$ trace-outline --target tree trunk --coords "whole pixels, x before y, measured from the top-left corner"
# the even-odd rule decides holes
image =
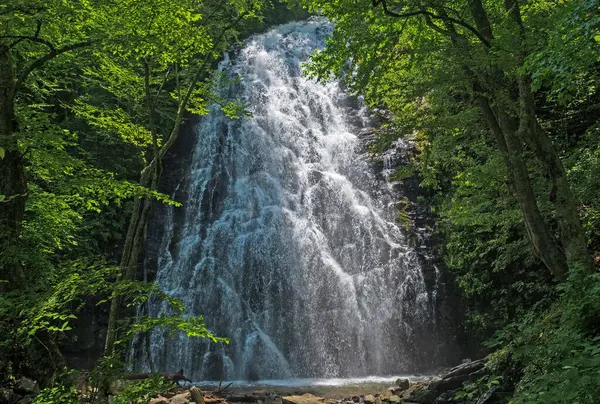
[[[567,264],[571,266],[579,265],[588,271],[593,271],[591,255],[587,247],[587,241],[581,223],[578,210],[569,185],[565,168],[551,140],[539,125],[536,114],[534,99],[531,89],[530,79],[526,76],[519,77],[520,120],[519,135],[534,153],[544,169],[550,183],[550,200],[554,206],[560,232],[560,240],[565,252]]]
[[[515,133],[516,128],[510,117],[504,113],[492,109],[487,99],[480,95],[476,98],[499,148],[509,175],[509,184],[511,192],[517,201],[522,213],[527,233],[535,253],[556,278],[560,281],[564,281],[568,270],[566,258],[560,250],[553,237],[539,210],[526,165],[522,156],[522,150],[521,143]]]
[[[9,281],[0,283],[0,291],[17,289],[23,287],[25,283],[25,278],[21,264],[17,256],[17,251],[24,213],[27,189],[22,158],[19,152],[17,139],[15,135],[16,124],[14,114],[15,82],[9,49],[5,46],[0,46],[0,146],[5,152],[4,158],[0,158],[0,193],[3,199],[0,203],[0,247],[3,252],[0,261],[1,280]]]
[[[564,166],[551,140],[538,124],[534,96],[531,89],[531,78],[527,72],[523,71],[517,76],[519,115],[519,125],[518,134],[533,152],[545,171],[550,183],[550,199],[553,204],[560,231],[560,239],[565,251],[567,264],[571,266],[577,265],[589,271],[593,270],[592,259],[587,246],[587,241],[581,225],[578,209],[569,186]],[[522,71],[528,54],[527,47],[527,32],[523,22],[519,3],[514,0],[505,0],[504,6],[506,11],[518,30],[521,49],[517,59]]]

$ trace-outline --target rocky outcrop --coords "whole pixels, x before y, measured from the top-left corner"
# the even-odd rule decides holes
[[[403,226],[411,245],[418,254],[422,272],[432,306],[431,311],[435,318],[436,328],[433,332],[422,332],[419,339],[413,343],[414,354],[417,359],[407,371],[428,371],[437,367],[457,362],[465,355],[472,354],[471,342],[460,326],[463,312],[460,301],[460,294],[452,273],[446,269],[443,259],[436,253],[441,242],[435,234],[436,219],[427,202],[429,191],[420,186],[421,180],[413,168],[419,153],[416,141],[410,136],[403,137],[387,145],[386,151],[380,151],[382,139],[389,138],[383,129],[372,127],[361,130],[357,135],[361,142],[361,152],[367,156],[380,182],[379,187],[387,186],[392,192],[393,199],[389,203],[396,208],[398,222]],[[408,318],[412,313],[404,313]]]
[[[26,377],[22,377],[10,383],[9,387],[4,387],[0,388],[0,404],[30,404],[34,398],[40,391],[37,381],[35,381]]]
[[[456,390],[462,387],[465,382],[473,381],[486,374],[485,367],[488,358],[484,358],[479,360],[466,362],[451,369],[439,378],[433,380],[423,388],[413,391],[407,399],[407,401],[420,404],[435,404],[449,402],[449,399]],[[482,401],[483,404],[488,401]]]
[[[40,390],[38,383],[35,381],[26,377],[21,377],[15,381],[13,389],[15,393],[23,395],[38,394]]]

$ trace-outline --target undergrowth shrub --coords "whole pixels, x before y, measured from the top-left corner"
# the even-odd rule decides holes
[[[510,402],[515,404],[544,403],[548,404],[561,403],[596,404],[600,398],[600,273],[589,274],[579,269],[572,269],[568,281],[558,287],[562,296],[548,309],[542,311],[534,309],[518,323],[512,324],[496,334],[487,345],[504,347],[491,357],[490,366],[495,367],[494,372],[512,376],[515,382],[515,394]]]

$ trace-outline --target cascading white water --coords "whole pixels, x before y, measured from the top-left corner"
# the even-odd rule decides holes
[[[187,183],[183,225],[174,235],[172,216],[164,215],[166,230],[158,256],[157,282],[163,290],[182,300],[192,315],[203,315],[214,334],[231,338],[229,346],[181,336],[172,339],[157,330],[152,336],[152,357],[157,370],[173,371],[183,367],[194,380],[219,379],[278,379],[294,377],[354,377],[391,374],[409,370],[414,364],[414,343],[432,324],[431,306],[416,253],[406,243],[403,232],[396,222],[389,189],[379,184],[356,135],[369,119],[337,82],[318,83],[303,76],[299,65],[322,45],[331,28],[322,19],[286,24],[250,39],[231,61],[223,61],[219,70],[240,80],[229,86],[226,96],[245,99],[253,116],[237,120],[228,119],[216,106],[197,126],[197,139]],[[157,303],[151,310],[154,316],[166,309]]]

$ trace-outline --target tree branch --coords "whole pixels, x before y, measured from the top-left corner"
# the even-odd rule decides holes
[[[25,40],[42,44],[49,48],[50,52],[56,51],[54,45],[49,41],[39,37],[40,31],[41,31],[42,23],[40,20],[37,20],[36,30],[33,36],[23,35],[1,35],[0,38],[16,39],[16,41],[9,45],[9,49],[12,48],[22,41]]]
[[[86,41],[73,44],[57,49],[53,47],[49,53],[31,63],[19,76],[16,82],[15,87],[15,95],[17,90],[21,87],[29,75],[34,71],[42,66],[49,61],[62,54],[73,50],[86,47],[91,45],[93,43],[90,41]]]
[[[473,33],[483,45],[490,49],[491,43],[472,26],[464,21],[445,15],[438,15],[424,9],[405,13],[398,13],[389,9],[386,0],[372,0],[373,8],[381,5],[385,14],[395,18],[407,18],[422,15],[432,19],[436,19],[454,23],[463,27]]]

